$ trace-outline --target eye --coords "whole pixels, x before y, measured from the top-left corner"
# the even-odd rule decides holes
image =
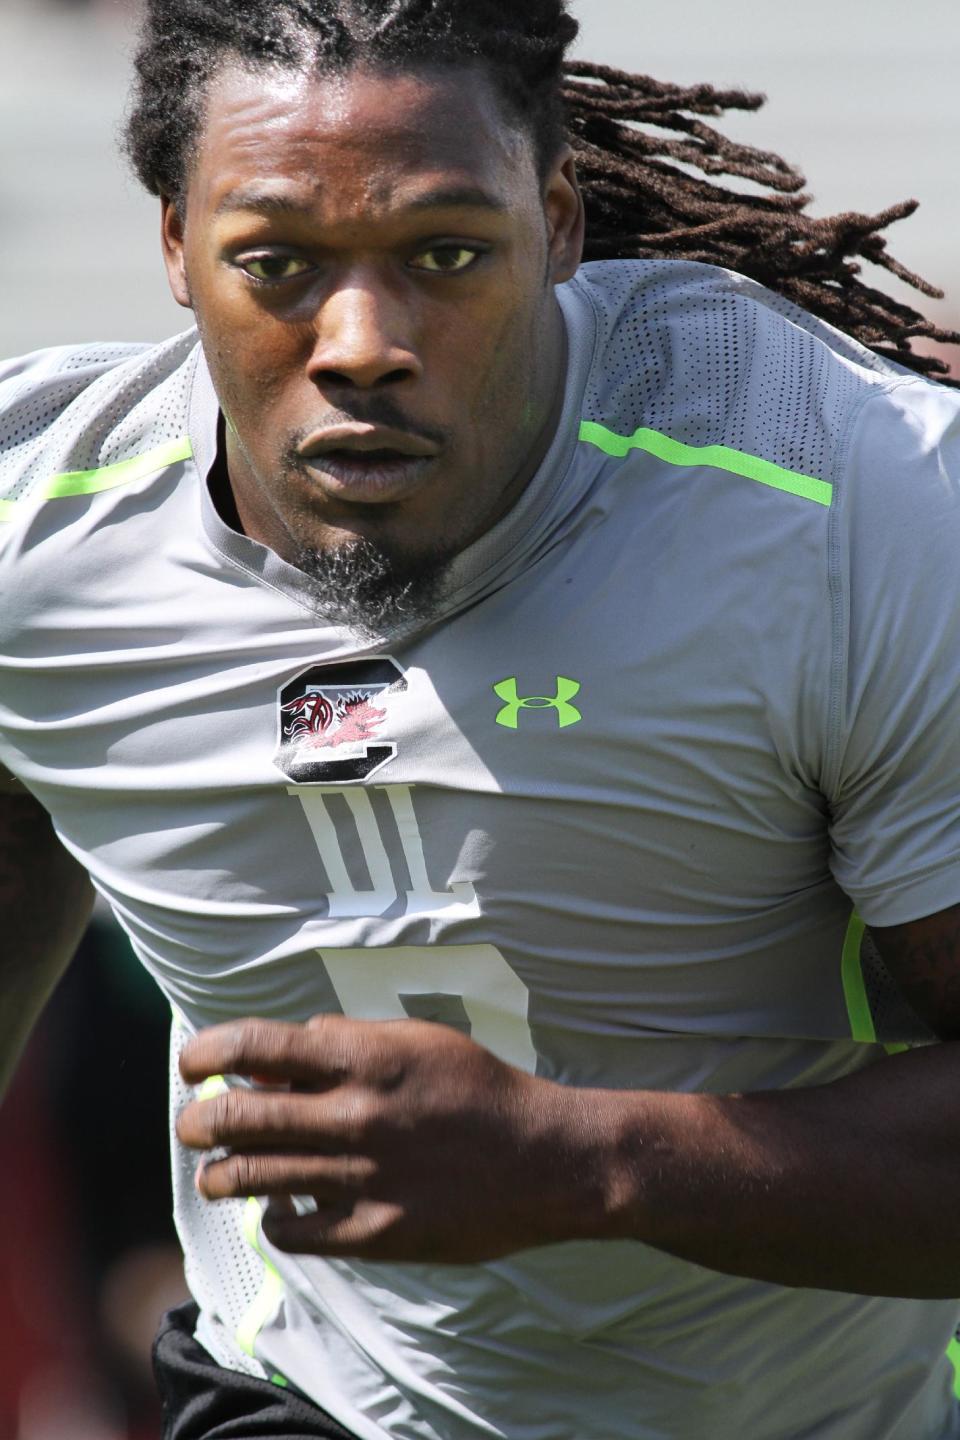
[[[434,246],[416,255],[409,263],[412,268],[435,274],[456,274],[471,268],[484,252],[477,247],[470,247],[452,244]]]
[[[261,283],[277,283],[298,278],[312,269],[308,261],[293,256],[262,254],[239,259],[237,263],[240,269],[253,279]]]

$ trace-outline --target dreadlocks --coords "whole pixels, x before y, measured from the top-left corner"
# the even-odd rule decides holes
[[[960,344],[960,334],[940,329],[914,309],[863,282],[860,261],[868,260],[929,297],[942,298],[942,292],[892,258],[882,231],[891,223],[915,213],[917,201],[903,201],[875,215],[847,213],[821,219],[806,214],[805,177],[777,155],[735,143],[696,117],[721,115],[727,109],[757,110],[765,97],[701,85],[685,89],[597,65],[567,61],[561,86],[588,214],[587,258],[672,256],[725,266],[755,279],[851,335],[875,351],[926,374],[945,374],[947,365],[935,357],[912,353],[910,339],[920,337]],[[742,194],[684,171],[672,160],[711,175],[724,175],[754,182],[762,193]],[[637,127],[644,123],[672,131],[680,138],[668,139]]]
[[[382,69],[416,64],[485,63],[511,113],[530,133],[544,175],[566,136],[575,151],[588,218],[586,258],[681,258],[725,266],[748,275],[855,337],[872,350],[928,375],[946,374],[944,361],[912,351],[914,337],[960,344],[960,334],[940,329],[917,311],[863,281],[860,263],[870,261],[928,297],[943,294],[890,256],[882,230],[916,210],[916,201],[905,201],[875,215],[848,213],[819,219],[807,214],[804,176],[777,155],[732,142],[704,121],[730,109],[757,110],[764,97],[702,85],[684,88],[565,57],[579,29],[562,0],[419,0],[257,0],[149,0],[144,35],[136,62],[138,81],[125,143],[133,165],[147,189],[182,203],[202,121],[205,89],[223,59],[334,73],[361,63]],[[705,176],[753,182],[755,190],[745,194]]]

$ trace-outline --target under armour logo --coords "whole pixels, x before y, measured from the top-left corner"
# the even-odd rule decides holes
[[[581,690],[580,682],[564,677],[557,677],[556,693],[552,698],[541,696],[520,697],[518,693],[518,682],[516,677],[510,677],[493,686],[494,691],[505,704],[495,719],[498,725],[515,730],[519,728],[519,712],[524,709],[539,710],[551,709],[556,712],[559,729],[574,725],[582,720],[582,713],[570,702]]]

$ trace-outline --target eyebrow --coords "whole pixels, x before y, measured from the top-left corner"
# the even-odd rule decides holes
[[[314,209],[314,202],[291,194],[254,188],[241,188],[224,196],[216,206],[214,216],[236,212],[254,212],[262,214],[295,215],[311,214]],[[402,212],[410,213],[447,208],[478,208],[504,214],[508,208],[503,200],[478,186],[452,186],[431,190],[413,198],[399,207]]]
[[[415,211],[444,208],[478,208],[491,210],[498,213],[504,213],[509,209],[503,200],[478,186],[453,186],[434,190],[412,199],[402,208],[408,211]]]

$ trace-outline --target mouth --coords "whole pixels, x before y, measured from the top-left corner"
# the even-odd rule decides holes
[[[423,437],[376,427],[356,425],[339,427],[315,434],[298,451],[302,467],[330,497],[363,504],[387,503],[404,499],[420,486],[439,456],[439,446]]]
[[[357,503],[384,503],[402,500],[417,489],[434,462],[431,457],[414,457],[387,449],[368,451],[332,450],[303,461],[304,469],[330,497]]]

